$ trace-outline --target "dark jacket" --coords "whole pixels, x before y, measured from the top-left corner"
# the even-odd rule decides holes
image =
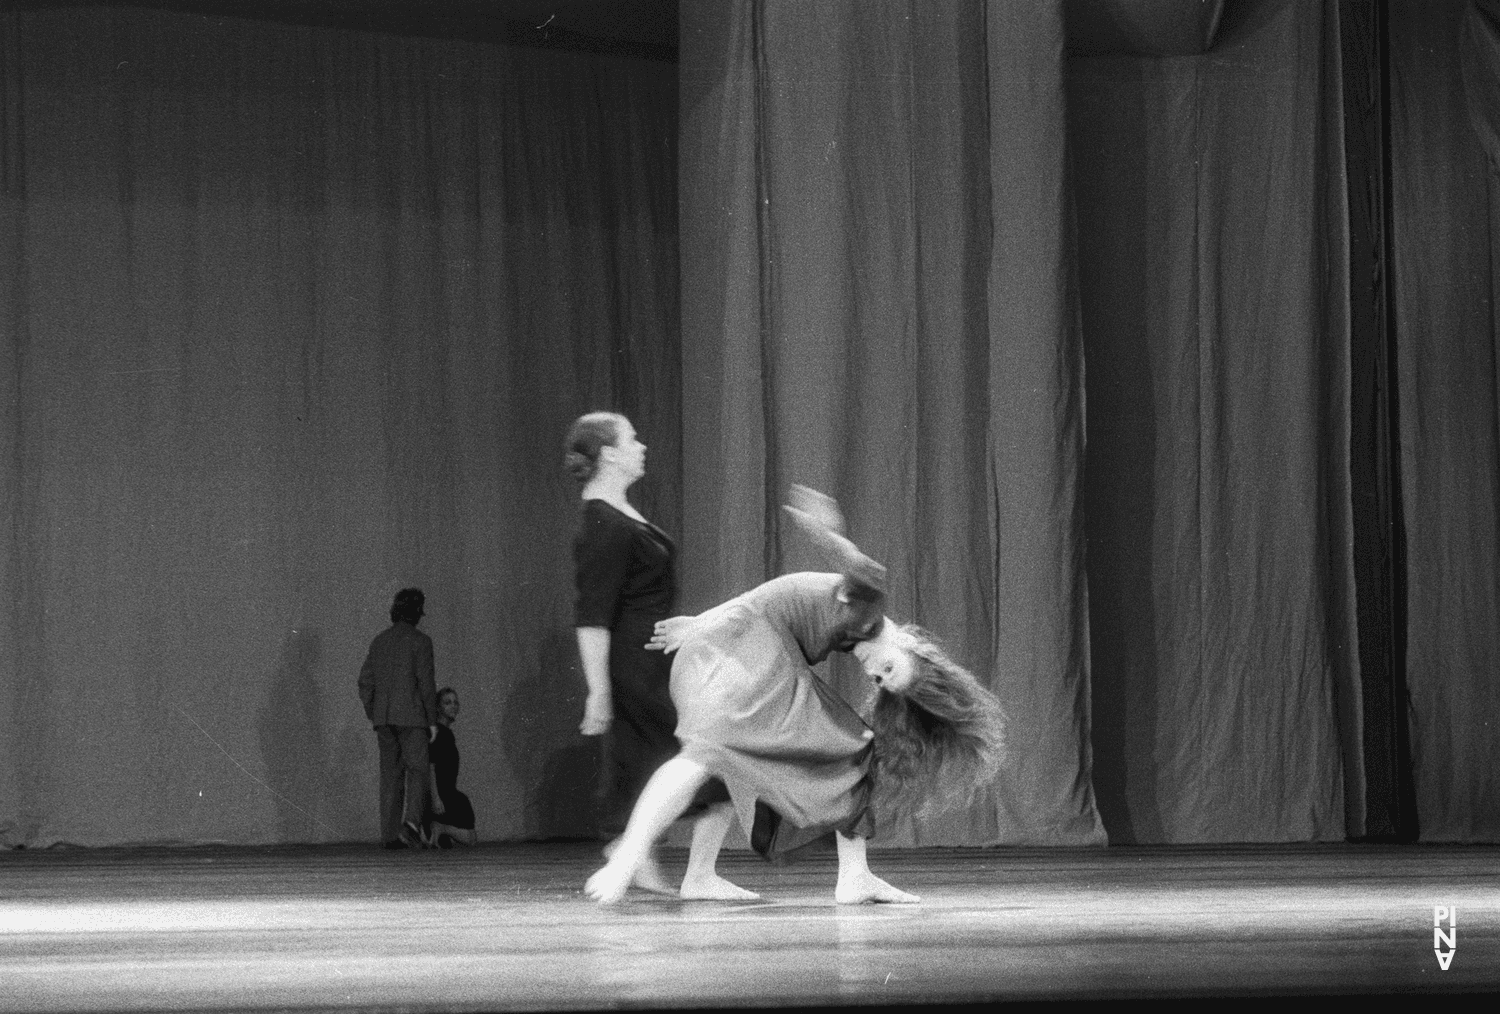
[[[428,636],[409,623],[397,622],[374,638],[359,676],[359,691],[366,715],[374,726],[436,726],[438,714],[432,642]]]

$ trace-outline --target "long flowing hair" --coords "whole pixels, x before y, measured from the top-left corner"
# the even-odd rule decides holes
[[[972,801],[993,779],[1003,762],[1005,714],[998,700],[973,674],[950,658],[925,630],[912,623],[899,628],[913,640],[908,647],[917,662],[915,678],[903,695],[879,689],[874,697],[870,723],[874,731],[876,806],[918,815]]]

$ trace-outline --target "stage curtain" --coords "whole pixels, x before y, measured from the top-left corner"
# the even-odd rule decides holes
[[[1009,713],[1010,763],[982,804],[918,826],[886,815],[875,841],[885,844],[1104,843],[1089,781],[1089,661],[1080,500],[1083,410],[1081,349],[1072,294],[1060,3],[736,2],[682,5],[680,194],[683,304],[684,584],[689,606],[704,607],[784,571],[823,567],[778,513],[789,483],[807,483],[840,498],[853,539],[889,567],[892,616],[924,623],[996,689]],[[856,696],[869,684],[851,665],[833,673]]]
[[[655,466],[637,502],[670,533],[679,527],[675,71],[655,62],[84,5],[0,14],[0,502],[4,523],[0,557],[0,837],[7,844],[375,840],[376,745],[355,693],[359,664],[398,587],[424,587],[440,682],[460,691],[461,787],[473,798],[483,839],[593,833],[591,786],[598,742],[577,736],[583,685],[574,664],[570,546],[578,495],[560,472],[562,430],[578,412],[608,406],[633,415]]]
[[[1395,0],[1390,5],[1391,158],[1401,482],[1406,536],[1407,582],[1407,669],[1419,834],[1426,841],[1500,840],[1500,494],[1500,164],[1494,160],[1496,110],[1484,100],[1497,94],[1496,68],[1500,68],[1500,28],[1493,3],[1432,4]]]
[[[1251,2],[1227,5],[1212,51],[1194,57],[1077,56],[1069,64],[1069,127],[1077,182],[1079,271],[1088,404],[1085,500],[1093,683],[1094,785],[1110,841],[1150,843],[1336,840],[1361,831],[1363,789],[1349,482],[1348,278],[1337,7],[1332,3]]]
[[[1500,0],[1472,0],[1464,13],[1460,34],[1460,64],[1469,119],[1478,141],[1493,168],[1500,172]]]

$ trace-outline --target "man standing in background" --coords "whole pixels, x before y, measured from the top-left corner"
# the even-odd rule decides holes
[[[389,613],[392,625],[373,639],[358,680],[359,692],[367,716],[375,729],[380,755],[380,831],[386,849],[419,848],[427,844],[423,827],[428,806],[428,744],[436,736],[438,715],[432,640],[415,628],[424,614],[425,596],[419,588],[406,588],[397,592]]]

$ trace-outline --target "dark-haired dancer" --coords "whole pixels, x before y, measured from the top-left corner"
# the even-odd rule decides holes
[[[671,616],[675,603],[674,545],[665,533],[645,519],[627,499],[627,489],[645,474],[645,448],[629,420],[619,414],[599,412],[582,416],[572,425],[565,441],[565,469],[582,483],[582,519],[574,545],[576,572],[576,635],[588,691],[580,732],[590,736],[610,734],[607,742],[605,830],[617,834],[623,829],[632,804],[659,766],[677,753],[677,714],[669,690],[670,660],[645,648],[658,621]],[[696,899],[744,899],[752,896],[691,863],[679,890],[673,891],[647,848],[633,868],[634,883],[646,889]],[[693,801],[694,838],[699,850],[715,855],[734,817],[722,783],[704,784]]]
[[[839,568],[840,573],[798,573],[777,578],[699,616],[674,618],[657,624],[651,646],[676,655],[670,687],[680,715],[677,733],[684,749],[659,769],[639,798],[624,835],[608,864],[589,879],[585,891],[605,905],[622,899],[643,856],[706,779],[722,778],[756,850],[769,855],[811,834],[836,830],[839,864],[835,901],[915,903],[918,899],[875,876],[867,865],[866,840],[873,831],[872,794],[878,794],[879,807],[919,812],[937,802],[968,797],[984,786],[1000,765],[1002,713],[996,698],[914,626],[898,626],[884,617],[884,569],[846,540],[837,503],[804,487],[794,487],[788,512]],[[876,685],[869,723],[810,668],[834,651],[852,651]],[[716,857],[696,843],[689,863],[711,868]]]

